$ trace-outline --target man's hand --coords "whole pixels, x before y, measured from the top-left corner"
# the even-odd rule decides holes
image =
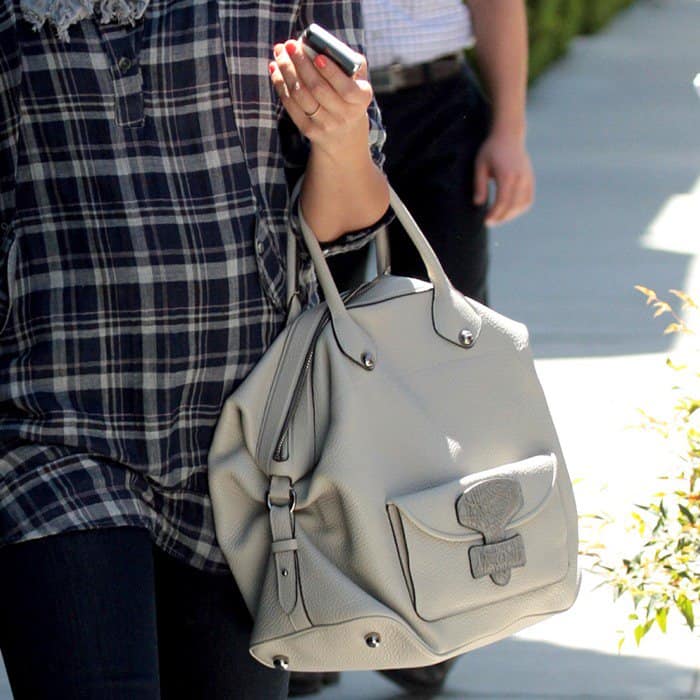
[[[524,0],[466,0],[471,13],[476,41],[477,60],[491,100],[493,117],[491,133],[481,148],[476,161],[474,202],[485,205],[488,195],[488,182],[494,179],[496,186],[496,199],[487,214],[487,224],[499,224],[514,218],[530,207],[534,198],[534,180],[532,168],[525,144],[526,121],[525,114],[528,56],[526,8]]]
[[[474,203],[481,205],[487,203],[489,180],[495,181],[496,189],[496,197],[487,214],[486,223],[490,225],[502,224],[517,217],[529,209],[534,199],[534,176],[530,159],[522,139],[518,137],[505,134],[492,133],[483,144],[478,154],[475,165],[475,174]]]

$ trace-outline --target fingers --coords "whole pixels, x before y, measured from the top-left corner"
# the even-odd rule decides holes
[[[284,82],[283,95],[289,97],[307,113],[312,113],[319,105],[337,120],[343,122],[347,120],[349,113],[364,112],[371,101],[372,91],[366,80],[356,80],[346,75],[335,63],[324,56],[320,55],[313,60],[304,52],[300,41],[290,40],[274,47],[275,59]],[[363,67],[359,70],[366,75],[366,63],[363,58]]]
[[[494,180],[496,196],[486,215],[486,224],[491,225],[500,224],[519,216],[531,206],[534,198],[534,174],[523,138],[516,133],[502,132],[492,133],[482,145],[477,156],[474,173],[474,201],[476,205],[485,204],[488,198],[488,185],[490,180]]]
[[[475,164],[474,179],[474,193],[473,200],[475,204],[480,206],[486,204],[488,196],[489,170],[487,163],[482,158],[478,158]]]
[[[515,178],[511,177],[502,176],[496,179],[496,197],[486,216],[486,221],[487,225],[493,225],[503,223],[512,204],[514,196],[515,184]]]
[[[308,88],[307,84],[302,80],[290,53],[296,50],[295,42],[287,42],[292,45],[287,49],[284,44],[279,44],[274,47],[275,62],[270,64],[271,78],[276,89],[286,108],[288,108],[287,101],[292,101],[306,115],[315,113],[320,104]],[[307,58],[304,63],[309,63]]]
[[[278,65],[274,61],[269,65],[272,83],[285,109],[293,121],[299,129],[301,133],[308,137],[314,128],[314,118],[319,117],[320,105],[308,112],[293,98],[286,84]]]
[[[486,223],[489,225],[502,224],[517,217],[530,207],[533,199],[533,186],[532,179],[525,174],[514,175],[508,174],[496,179],[496,198],[486,217]]]
[[[531,176],[525,176],[519,180],[511,219],[519,216],[528,210],[532,206],[534,199],[534,178]]]
[[[312,61],[301,61],[297,64],[301,77],[311,86],[315,85],[316,76],[309,69],[312,63],[317,72],[330,86],[335,93],[346,103],[359,105],[366,109],[372,98],[372,88],[366,79],[367,73],[367,64],[365,58],[358,54],[358,58],[361,62],[361,67],[353,77],[346,75],[335,62],[320,54]],[[305,55],[302,48],[301,53]]]

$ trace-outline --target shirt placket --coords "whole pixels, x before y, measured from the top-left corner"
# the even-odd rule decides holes
[[[288,37],[290,31],[289,18],[297,15],[293,8],[299,0],[280,0],[259,3],[257,15],[240,22],[240,6],[233,0],[220,0],[217,5],[235,120],[257,209],[257,222],[255,234],[255,252],[261,284],[271,302],[280,310],[286,310],[286,246],[282,245],[282,235],[287,226],[281,220],[288,207],[287,184],[285,179],[278,176],[283,173],[280,142],[273,101],[273,94],[266,67],[271,57],[273,37],[277,40]],[[287,18],[284,26],[266,18],[268,14],[278,14]],[[271,172],[280,180],[269,181]],[[250,36],[258,37],[258,41],[251,43]],[[267,33],[267,44],[261,37]],[[283,11],[282,5],[290,7]]]
[[[139,57],[139,50],[143,31],[144,23],[142,19],[133,26],[111,26],[95,22],[110,65],[114,97],[115,120],[118,126],[135,128],[143,126],[145,119],[144,111],[143,78]]]

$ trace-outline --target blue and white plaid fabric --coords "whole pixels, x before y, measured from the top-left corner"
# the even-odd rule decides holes
[[[285,315],[285,252],[291,187],[303,171],[309,146],[282,113],[266,70],[274,43],[298,34],[311,21],[319,22],[361,51],[361,10],[354,0],[153,0],[136,24],[103,24],[94,16],[61,27],[62,38],[48,22],[36,32],[26,17],[41,25],[43,19],[10,0],[0,0],[0,371],[0,541],[2,545],[73,530],[132,525],[149,527],[157,546],[201,569],[225,571],[227,567],[216,543],[207,489],[206,458],[212,433],[224,399],[242,381],[283,326]],[[370,109],[372,151],[378,163],[383,136],[375,108]],[[306,301],[314,301],[315,290],[307,259],[301,274]],[[341,238],[340,248],[356,247],[366,241],[370,230]]]

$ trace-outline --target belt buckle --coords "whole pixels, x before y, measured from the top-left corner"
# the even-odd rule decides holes
[[[388,65],[389,89],[395,91],[401,89],[404,85],[405,81],[403,78],[403,65],[397,62]]]
[[[370,78],[375,91],[386,92],[394,92],[404,87],[405,81],[403,74],[403,66],[399,62],[395,62],[377,71],[376,76],[372,76],[370,69]]]

